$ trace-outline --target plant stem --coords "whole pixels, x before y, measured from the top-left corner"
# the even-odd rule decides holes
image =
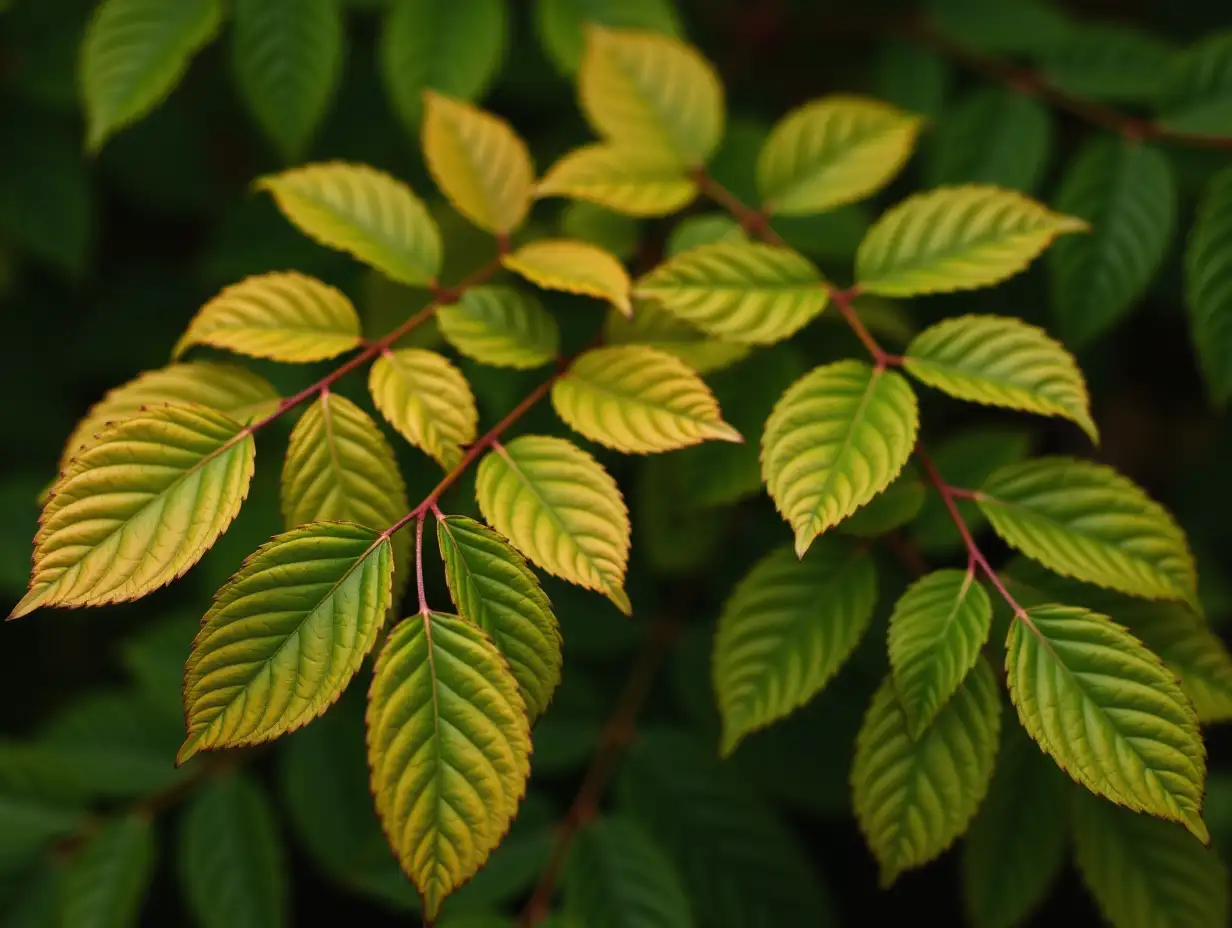
[[[424,524],[426,520],[426,513],[421,512],[417,518],[415,542],[415,565],[418,600],[420,614],[426,616],[428,613],[422,557]]]
[[[704,168],[698,167],[691,172],[693,178],[700,190],[731,213],[745,231],[767,243],[785,248],[785,242],[769,224],[768,216],[764,212],[750,208],[720,183],[710,176]]]
[[[901,364],[901,358],[886,352],[868,330],[860,319],[851,302],[859,293],[859,286],[854,286],[846,290],[827,287],[830,299],[853,332],[873,358],[875,365],[883,369],[889,366],[897,366]]]

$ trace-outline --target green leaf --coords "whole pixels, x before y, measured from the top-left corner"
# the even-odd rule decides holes
[[[1162,123],[1166,128],[1202,134],[1225,135],[1232,130],[1232,34],[1225,31],[1212,33],[1200,39],[1174,58],[1165,74],[1159,101],[1163,114]]]
[[[837,530],[849,535],[862,538],[873,538],[886,534],[911,522],[919,512],[927,495],[926,489],[917,469],[909,461],[898,476],[884,491],[839,524]]]
[[[777,549],[756,563],[727,600],[720,617],[714,646],[713,679],[723,724],[720,754],[729,756],[744,736],[784,717],[813,698],[837,672],[861,640],[870,621],[877,596],[876,576],[872,561],[851,542],[823,538],[802,561],[787,547]]]
[[[910,586],[897,602],[890,619],[888,647],[895,691],[906,719],[908,734],[918,741],[980,658],[980,651],[988,637],[993,609],[987,593],[975,579],[974,566],[965,570],[939,570],[926,575]]]
[[[1073,779],[1093,792],[1133,809],[1182,823],[1205,843],[1210,839],[1200,813],[1206,770],[1205,752],[1194,709],[1162,662],[1124,629],[1102,615],[1078,607],[1047,605],[1028,609],[1027,620],[1014,621],[1008,637],[1006,665],[1010,694],[1024,728]]]
[[[1105,466],[1063,457],[1046,457],[1009,465],[995,472],[977,493],[976,500],[997,533],[1009,544],[1057,573],[1148,599],[1178,599],[1197,607],[1196,568],[1183,532],[1170,515],[1129,480]]]
[[[633,316],[626,317],[614,311],[607,314],[604,330],[604,342],[610,345],[644,345],[675,356],[697,372],[703,374],[725,368],[747,356],[750,350],[749,346],[709,337],[700,330],[670,314],[648,300],[635,300]]]
[[[939,53],[903,38],[891,38],[880,42],[871,79],[874,94],[877,98],[933,120],[939,115],[945,103],[951,79],[948,63]]]
[[[529,771],[530,735],[524,704],[504,658],[480,628],[454,616],[432,613],[409,618],[394,629],[377,660],[367,713],[368,747],[372,789],[380,819],[397,857],[423,897],[426,918],[433,921],[445,897],[476,873],[507,831],[525,791]]]
[[[829,295],[819,272],[808,259],[787,248],[751,243],[717,243],[692,248],[664,262],[639,280],[634,289],[635,295],[654,302],[677,317],[711,335],[741,343],[768,344],[788,338],[824,310]]]
[[[113,820],[102,825],[75,855],[63,877],[60,889],[60,924],[77,928],[127,928],[138,924],[143,899],[153,875],[156,848],[153,825],[148,818],[137,814]]]
[[[685,172],[675,155],[654,150],[645,150],[627,145],[593,144],[571,151],[554,164],[536,187],[537,197],[561,196],[590,202],[623,214],[638,217],[667,216],[688,206],[697,195],[697,183]]]
[[[582,201],[574,201],[566,204],[558,215],[558,227],[561,234],[565,237],[594,245],[621,261],[627,261],[636,256],[642,235],[640,221],[593,203]]]
[[[1213,177],[1205,191],[1189,240],[1185,257],[1185,293],[1192,337],[1210,395],[1216,404],[1223,405],[1232,395],[1232,169],[1225,169]]]
[[[344,36],[343,16],[336,0],[237,0],[234,10],[234,63],[238,86],[252,115],[287,163],[299,160],[330,106],[341,71]]]
[[[1092,234],[1059,241],[1049,256],[1053,295],[1052,307],[1067,343],[1077,346],[1087,345],[1117,323],[1141,299],[1164,257],[1176,222],[1177,195],[1170,165],[1164,154],[1141,143],[1103,137],[1088,144],[1067,169],[1056,198],[1057,209],[1090,221]]]
[[[375,405],[390,423],[413,445],[426,452],[446,469],[452,468],[462,457],[462,447],[475,439],[479,415],[470,388],[463,374],[442,355],[422,349],[405,348],[383,353],[371,367],[369,379],[369,388]]]
[[[541,43],[553,62],[562,73],[571,76],[578,70],[585,42],[584,32],[587,23],[596,23],[612,28],[645,29],[673,36],[681,35],[680,23],[672,0],[535,0],[536,25]]]
[[[239,283],[226,287],[198,311],[173,349],[172,358],[179,359],[192,345],[208,345],[252,356],[287,362],[309,362],[332,358],[361,344],[361,322],[349,299],[340,291],[314,278],[294,272],[281,272],[250,277]]]
[[[972,92],[939,120],[927,153],[925,181],[928,186],[968,183],[991,184],[1030,193],[1036,190],[1048,164],[1053,142],[1052,122],[1048,110],[1034,99],[999,87],[983,87]]]
[[[723,89],[712,67],[692,46],[672,37],[646,31],[610,29],[590,24],[578,79],[579,100],[586,118],[597,133],[616,145],[676,157],[683,168],[701,166],[713,155],[721,140],[724,118]]]
[[[1158,36],[1117,23],[1092,21],[1075,28],[1065,42],[1047,54],[1043,62],[1043,73],[1050,83],[1076,96],[1121,103],[1153,104],[1158,96],[1163,77],[1169,69],[1176,54],[1173,48]]]
[[[546,710],[560,681],[562,663],[560,630],[550,603],[523,557],[500,534],[465,516],[449,516],[437,522],[438,539],[450,594],[461,616],[482,628],[508,662],[532,722]]]
[[[879,862],[881,886],[889,886],[905,871],[922,866],[940,855],[965,831],[989,788],[998,746],[1001,706],[994,675],[987,662],[981,660],[918,740],[909,733],[908,718],[897,699],[890,678],[876,691],[857,740],[851,776],[856,817],[868,844]]]
[[[792,385],[781,397],[767,421],[762,440],[762,472],[770,495],[795,532],[795,550],[801,557],[814,538],[845,519],[887,487],[901,471],[914,448],[918,425],[917,399],[905,379],[895,372],[873,368],[860,361],[843,361],[818,367]]]
[[[1230,914],[1228,869],[1215,850],[1204,847],[1179,827],[1138,814],[1093,797],[1077,795],[1073,804],[1075,859],[1082,878],[1108,922],[1116,928],[1146,928],[1157,925],[1194,928],[1228,924]]]
[[[1065,418],[1079,425],[1093,442],[1098,442],[1098,431],[1090,413],[1090,401],[1083,375],[1072,355],[1059,343],[1050,338],[1044,330],[1011,317],[971,315],[944,320],[930,327],[910,342],[902,366],[917,379],[958,399]]]
[[[627,509],[614,480],[593,457],[564,439],[529,435],[498,446],[480,462],[476,479],[476,496],[486,521],[507,538],[534,563],[553,575],[604,594],[627,615],[632,609],[623,587],[631,539]]]
[[[380,71],[387,91],[406,128],[415,135],[420,131],[424,91],[429,89],[463,100],[475,100],[482,96],[502,66],[508,41],[507,4],[502,0],[470,0],[462,4],[448,0],[409,0],[392,4],[381,29],[378,52]]]
[[[996,284],[1022,271],[1060,235],[1087,230],[1085,221],[1053,212],[1021,194],[990,186],[969,185],[941,188],[912,196],[883,215],[866,234],[857,253],[857,281],[862,291],[895,297],[981,288]]]
[[[335,702],[373,646],[391,601],[392,561],[390,540],[373,530],[349,523],[317,522],[277,535],[259,549],[217,595],[205,617],[185,668],[184,701],[188,735],[176,761],[181,764],[200,750],[259,743],[304,726]]]
[[[18,871],[26,864],[38,858],[56,840],[69,837],[79,830],[87,819],[82,811],[70,807],[64,808],[33,798],[8,794],[7,788],[0,792],[0,873],[6,874]]]
[[[209,781],[198,791],[185,813],[180,834],[180,878],[192,911],[200,928],[279,928],[286,924],[287,877],[274,811],[260,788],[242,775],[231,775]]]
[[[426,163],[437,185],[459,212],[480,228],[498,234],[506,234],[522,225],[530,209],[534,182],[534,167],[525,142],[505,120],[447,96],[429,90],[424,92],[425,112],[422,143]]]
[[[213,38],[222,20],[219,0],[106,0],[98,5],[86,31],[80,51],[80,85],[88,126],[87,148],[95,153],[112,134],[147,114],[169,94],[185,73],[192,56]]]
[[[982,0],[931,0],[926,5],[935,26],[954,40],[986,53],[1037,54],[1055,47],[1066,38],[1074,27],[1064,12],[1048,0],[1000,0],[993,6]]]
[[[685,217],[674,227],[669,235],[667,245],[667,256],[673,258],[693,248],[705,245],[723,243],[747,243],[750,239],[738,222],[725,213],[709,213]]]
[[[404,184],[389,175],[368,166],[338,162],[328,162],[293,169],[258,179],[257,186],[270,192],[286,217],[311,239],[324,246],[347,252],[392,279],[412,286],[434,283],[441,266],[441,244],[436,224],[420,199]]]
[[[923,119],[876,100],[846,95],[832,95],[804,104],[783,117],[770,132],[757,160],[757,185],[767,212],[788,216],[815,214],[866,198],[887,185],[909,160]]]
[[[42,514],[35,545],[30,590],[10,615],[14,619],[42,606],[98,605],[136,599],[172,581],[194,565],[229,525],[239,510],[253,473],[255,449],[251,434],[233,419],[200,406],[167,406],[148,410],[105,428],[94,442],[74,458],[56,482]]]
[[[1009,928],[1030,923],[1030,917],[1043,902],[1058,879],[1065,863],[1067,828],[1067,783],[1018,725],[1005,726],[992,783],[963,845],[961,863],[964,902],[973,928]]]
[[[619,928],[634,924],[646,928],[691,928],[694,924],[690,903],[672,863],[636,823],[624,818],[605,818],[591,823],[578,834],[569,855],[564,882],[564,910],[566,917],[590,928]]]
[[[629,453],[661,452],[681,448],[712,439],[740,443],[742,436],[722,420],[719,406],[705,383],[680,359],[651,347],[635,345],[595,347],[581,354],[552,387],[552,403],[563,421],[583,436],[613,449]]]
[[[628,274],[617,258],[603,249],[584,242],[567,239],[546,239],[532,242],[500,257],[503,266],[542,288],[586,295],[606,300],[626,316],[632,312],[629,294],[630,284]]]
[[[483,364],[521,369],[529,369],[541,366],[555,359],[559,351],[560,334],[557,322],[534,295],[509,286],[484,286],[467,289],[457,303],[437,309],[436,318],[446,340],[461,353]]]

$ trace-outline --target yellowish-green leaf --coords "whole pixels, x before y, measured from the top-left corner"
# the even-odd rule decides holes
[[[697,185],[675,156],[654,150],[607,144],[594,144],[577,149],[567,154],[552,166],[536,188],[538,197],[559,196],[588,201],[631,216],[647,217],[668,215],[686,207],[697,196]]]
[[[1084,220],[1052,212],[1039,203],[1014,191],[983,185],[944,187],[915,195],[884,214],[867,233],[858,250],[856,276],[862,291],[893,297],[972,289],[994,285],[1024,270],[1059,235],[1084,231],[1089,227]]]
[[[708,439],[742,442],[742,436],[722,420],[718,404],[708,387],[689,366],[674,356],[642,344],[595,348],[579,356],[552,388],[552,401],[559,415],[568,425],[587,438],[620,451],[638,453],[665,451],[697,444]]]
[[[295,272],[276,272],[251,277],[225,288],[199,310],[174,348],[172,358],[179,358],[194,345],[208,345],[252,356],[287,362],[311,362],[334,357],[361,344],[361,322],[351,302],[342,292],[314,278]]]
[[[709,63],[692,47],[672,37],[644,31],[607,29],[599,26],[590,26],[579,75],[579,93],[583,111],[597,133],[619,146],[678,158],[682,168],[703,165],[717,148],[723,133],[724,107],[722,86]]]
[[[843,520],[887,487],[904,467],[914,447],[918,428],[918,403],[907,381],[895,372],[877,369],[859,361],[844,361],[818,367],[791,386],[774,407],[762,436],[762,474],[775,505],[793,528],[797,554],[802,556],[815,537]]]
[[[488,454],[479,465],[476,480],[476,495],[485,519],[537,565],[555,576],[607,595],[626,615],[632,608],[623,588],[630,544],[630,527],[626,506],[614,480],[594,458],[566,440],[544,436],[522,436]]]
[[[856,818],[869,846],[879,862],[881,885],[890,886],[902,872],[924,865],[944,852],[966,829],[988,790],[998,749],[1001,709],[994,673],[986,661],[980,660],[933,722],[917,740],[911,736],[906,715],[896,697],[892,680],[888,679],[877,690],[857,738],[851,778]]]
[[[182,405],[150,409],[105,428],[95,441],[73,459],[53,487],[36,536],[30,588],[10,617],[22,616],[43,605],[84,606],[134,600],[175,579],[193,566],[236,517],[253,473],[255,449],[251,434],[234,419],[203,407]]]
[[[130,416],[146,407],[167,404],[195,404],[223,413],[242,424],[262,417],[275,409],[279,401],[279,394],[265,379],[236,364],[197,361],[170,365],[166,368],[145,372],[133,380],[108,392],[75,427],[65,445],[60,461],[60,470],[66,469],[72,457],[95,438],[106,425]]]
[[[532,294],[508,286],[482,286],[468,289],[457,303],[437,309],[436,317],[442,334],[459,352],[484,364],[521,369],[538,367],[555,359],[559,350],[559,329],[555,319]]]
[[[542,288],[592,296],[608,301],[625,315],[631,315],[630,280],[623,266],[613,255],[593,245],[569,239],[551,239],[532,242],[502,256],[501,261],[505,267]]]
[[[609,344],[635,344],[646,345],[674,355],[699,373],[706,373],[727,367],[746,357],[751,348],[747,345],[709,337],[700,330],[659,308],[649,300],[634,300],[632,317],[625,317],[614,311],[608,313],[604,330],[604,341]]]
[[[517,683],[497,648],[480,628],[455,616],[435,613],[408,618],[392,632],[377,661],[367,710],[368,756],[377,813],[400,864],[422,895],[426,919],[434,922],[443,899],[477,872],[508,830],[526,788],[531,747],[528,721]]]
[[[281,211],[303,232],[318,243],[348,253],[396,281],[412,285],[433,284],[441,266],[441,246],[437,226],[421,200],[404,183],[383,172],[364,165],[330,162],[301,167],[259,179],[258,186],[271,192]]]
[[[651,30],[669,35],[681,35],[681,24],[673,0],[538,0],[534,5],[538,38],[549,58],[564,75],[573,76],[577,72],[584,49],[587,23],[596,23],[610,27]]]
[[[375,643],[390,602],[393,566],[390,540],[374,530],[345,522],[314,522],[276,536],[257,550],[217,595],[202,624],[185,667],[184,704],[188,735],[176,761],[181,764],[201,750],[259,743],[300,728],[323,713],[338,699]]]
[[[909,159],[923,120],[919,117],[873,99],[836,94],[799,106],[775,125],[762,148],[757,163],[757,185],[767,211],[789,216],[823,212],[867,197],[888,184]]]
[[[425,115],[422,140],[425,160],[437,184],[457,209],[477,226],[496,234],[506,234],[520,226],[530,208],[534,178],[534,167],[526,144],[505,120],[460,101],[429,90],[424,93]]]
[[[532,722],[547,709],[562,674],[561,634],[551,604],[524,558],[498,533],[476,521],[463,516],[450,516],[438,521],[438,539],[450,593],[461,616],[482,627],[508,662]]]
[[[1042,329],[1011,317],[971,315],[941,321],[919,334],[909,345],[902,363],[907,371],[920,381],[960,399],[1069,419],[1080,426],[1093,442],[1098,442],[1098,430],[1090,415],[1090,401],[1082,373],[1072,355]]]
[[[1206,773],[1205,751],[1195,711],[1159,658],[1108,617],[1078,607],[1047,605],[1029,608],[1026,619],[1013,622],[1007,642],[1006,667],[1011,698],[1027,731],[1069,776],[1093,792],[1133,809],[1182,823],[1205,843],[1210,839],[1200,814]]]
[[[978,492],[975,500],[997,533],[1010,545],[1060,574],[1149,599],[1179,599],[1198,608],[1196,567],[1182,530],[1167,511],[1126,478],[1106,466],[1064,457],[1046,457],[1008,465],[993,473]]]
[[[861,640],[871,618],[878,593],[873,562],[849,540],[825,539],[800,560],[786,547],[775,550],[759,561],[737,586],[723,607],[714,644],[713,679],[723,725],[721,753],[728,756],[747,734],[770,725],[811,700],[831,680]]]
[[[685,217],[674,227],[668,237],[666,252],[668,257],[674,257],[690,249],[708,244],[749,242],[749,236],[738,222],[726,213],[707,213]]]
[[[638,281],[634,294],[653,301],[682,320],[714,336],[748,344],[768,344],[785,339],[807,324],[825,308],[828,293],[818,270],[807,259],[790,249],[756,243],[739,242],[704,245],[688,250],[658,266]]]
[[[470,388],[461,372],[441,354],[421,349],[407,348],[381,354],[370,370],[369,388],[375,404],[385,418],[413,445],[424,451],[449,470],[460,459],[463,446],[476,438],[478,414]]]

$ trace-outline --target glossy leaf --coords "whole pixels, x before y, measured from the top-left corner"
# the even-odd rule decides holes
[[[74,458],[56,482],[41,517],[29,590],[10,617],[22,616],[41,606],[86,606],[137,599],[180,576],[197,561],[231,523],[241,506],[253,473],[255,451],[252,436],[235,420],[199,406],[165,406],[140,413],[104,429],[96,440]]]
[[[686,207],[697,196],[697,186],[674,155],[650,149],[642,149],[629,145],[593,144],[571,151],[554,164],[536,187],[538,197],[566,197],[591,202],[626,215],[644,217],[668,215]]]
[[[718,243],[692,248],[661,264],[637,282],[634,295],[653,301],[675,316],[709,334],[739,343],[768,344],[788,338],[824,310],[828,297],[822,277],[809,260],[787,248],[751,243]]]
[[[482,286],[468,289],[457,303],[437,309],[436,318],[445,339],[461,353],[484,364],[521,369],[539,367],[552,361],[558,355],[560,336],[556,320],[532,294],[508,286]]]
[[[282,533],[263,545],[217,595],[204,620],[185,668],[184,702],[188,736],[176,760],[181,764],[200,750],[260,743],[301,727],[333,705],[373,646],[390,603],[393,567],[390,540],[371,529],[343,522],[317,522]]]
[[[858,248],[856,273],[858,285],[866,292],[895,297],[981,288],[995,284],[1022,271],[1060,235],[1087,230],[1085,221],[1053,212],[1023,195],[995,187],[971,185],[941,188],[915,195],[888,211],[870,229]]]
[[[377,661],[367,710],[368,748],[372,790],[383,827],[405,872],[422,894],[426,919],[434,921],[443,900],[478,870],[507,831],[524,794],[529,773],[530,735],[525,709],[515,681],[499,651],[481,629],[455,616],[436,613],[412,617],[394,628]]]
[[[585,31],[588,24],[595,23],[614,28],[651,30],[667,35],[677,36],[681,34],[681,26],[672,0],[535,0],[535,18],[540,41],[548,55],[562,73],[572,76],[578,69],[585,45]]]
[[[480,462],[476,479],[476,495],[486,521],[513,543],[529,560],[553,575],[604,594],[627,615],[632,609],[623,588],[630,543],[630,530],[627,509],[614,480],[593,457],[562,438],[527,435],[498,447]]]
[[[462,447],[476,438],[478,414],[470,388],[463,374],[441,354],[416,348],[406,348],[384,354],[371,366],[369,388],[376,406],[385,417],[409,442],[427,453],[448,470],[462,457]]]
[[[153,876],[156,850],[153,825],[147,817],[133,815],[114,819],[102,825],[77,852],[63,876],[59,889],[61,925],[77,928],[120,928],[138,923],[144,896]]]
[[[1158,102],[1163,111],[1163,123],[1168,128],[1201,134],[1225,135],[1232,131],[1232,68],[1232,33],[1218,30],[1203,37],[1174,58],[1165,74]]]
[[[722,369],[735,363],[749,354],[750,346],[709,337],[700,330],[660,308],[654,303],[644,299],[635,301],[632,317],[627,318],[616,312],[609,312],[604,326],[604,341],[611,345],[644,345],[675,356],[697,372],[702,374]]]
[[[802,561],[788,548],[777,549],[756,563],[727,600],[719,619],[714,648],[713,679],[723,725],[720,753],[729,756],[746,735],[772,723],[808,702],[829,682],[859,643],[871,619],[877,595],[876,576],[872,562],[849,542],[824,538]]]
[[[1035,192],[1048,167],[1053,141],[1052,117],[1044,104],[1009,88],[986,86],[974,90],[941,116],[931,137],[925,163],[924,180],[929,187],[953,184],[991,184],[1030,194]]]
[[[1185,294],[1193,340],[1210,395],[1215,403],[1222,405],[1232,396],[1232,168],[1216,174],[1206,189],[1186,250]]]
[[[502,256],[501,261],[505,267],[544,289],[582,294],[606,300],[627,316],[632,312],[629,294],[630,284],[628,274],[616,258],[601,248],[579,241],[564,239],[550,239],[532,242]]]
[[[816,368],[792,385],[781,397],[767,421],[762,440],[762,471],[770,496],[795,533],[795,550],[801,557],[814,538],[845,519],[887,487],[901,471],[913,449],[918,429],[918,402],[908,384],[898,373],[875,369],[859,361],[842,361]]]

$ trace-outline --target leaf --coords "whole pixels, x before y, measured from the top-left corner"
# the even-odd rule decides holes
[[[1088,344],[1118,322],[1142,297],[1160,265],[1171,241],[1177,210],[1175,183],[1168,160],[1158,151],[1140,143],[1108,138],[1097,139],[1084,148],[1067,170],[1056,198],[1057,209],[1090,221],[1092,234],[1059,241],[1049,256],[1053,295],[1052,307],[1067,343],[1077,346]]]
[[[995,187],[969,185],[956,187],[945,187],[912,196],[887,212],[871,227],[858,248],[856,277],[862,291],[896,297],[981,288],[996,284],[1022,271],[1060,235],[1087,230],[1085,221],[1053,212],[1023,195]]]
[[[531,242],[501,256],[501,262],[508,269],[542,288],[586,295],[606,300],[627,316],[632,312],[629,295],[630,285],[628,274],[616,258],[602,249],[583,242],[565,239],[550,239]]]
[[[980,488],[975,499],[995,530],[1007,543],[1058,573],[1148,599],[1179,599],[1197,607],[1196,568],[1183,532],[1168,513],[1128,479],[1105,466],[1063,457],[1046,457],[1009,465],[995,472]]]
[[[1157,98],[1163,75],[1167,73],[1176,54],[1170,45],[1155,35],[1116,23],[1088,23],[1075,28],[1065,42],[1046,56],[1043,71],[1049,82],[1076,96],[1113,102],[1153,104]]]
[[[874,538],[884,535],[913,521],[923,505],[927,494],[925,486],[917,469],[909,461],[898,476],[884,491],[839,524],[838,530],[845,534],[863,538]]]
[[[185,668],[184,702],[188,736],[176,760],[181,764],[201,750],[253,744],[272,739],[306,725],[335,702],[373,646],[390,603],[393,570],[390,540],[372,529],[342,522],[316,522],[279,534],[257,550],[218,594],[204,619]]]
[[[96,440],[74,458],[56,482],[40,519],[29,591],[9,617],[18,618],[42,606],[100,605],[136,599],[172,581],[194,565],[237,515],[253,473],[255,450],[251,434],[235,420],[200,406],[166,406],[145,411],[105,428]]]
[[[498,446],[480,462],[476,479],[476,496],[485,519],[539,567],[556,576],[605,595],[627,615],[632,609],[623,588],[630,543],[630,530],[627,509],[614,480],[594,458],[564,439],[529,435]]]
[[[925,163],[925,182],[929,187],[966,183],[993,184],[1030,194],[1037,189],[1048,165],[1053,143],[1053,128],[1049,112],[1040,102],[1006,88],[982,87],[970,93],[938,120]]]
[[[147,114],[165,98],[182,78],[192,56],[215,36],[222,18],[218,0],[105,0],[97,6],[85,32],[80,51],[80,87],[87,118],[87,149],[96,153],[111,135]]]
[[[1232,34],[1225,31],[1211,33],[1200,39],[1174,58],[1163,76],[1163,86],[1157,103],[1162,110],[1162,123],[1166,128],[1184,132],[1218,135],[1232,133],[1232,70],[1228,67],[1232,59]]]
[[[421,200],[406,185],[387,174],[367,166],[340,162],[329,162],[296,168],[257,180],[257,186],[270,192],[285,216],[314,242],[352,255],[393,280],[414,286],[433,284],[441,266],[441,248],[438,228]]]
[[[852,653],[869,625],[877,596],[876,576],[872,561],[849,542],[824,538],[802,561],[788,548],[778,548],[756,563],[727,600],[719,619],[714,648],[713,680],[723,724],[720,754],[728,757],[746,735],[790,714],[820,692]]]
[[[703,165],[717,149],[723,132],[724,106],[722,87],[712,67],[692,46],[672,37],[646,31],[611,29],[591,24],[586,33],[586,43],[578,78],[579,101],[587,119],[597,133],[616,145],[676,157],[683,168]]]
[[[531,723],[548,708],[561,676],[561,634],[550,603],[524,558],[500,534],[465,516],[449,516],[437,522],[438,541],[451,596],[461,616],[482,628],[508,662],[522,697]]]
[[[173,350],[172,357],[178,360],[192,345],[208,345],[252,356],[287,362],[311,362],[330,358],[361,345],[361,322],[350,301],[342,292],[311,277],[294,272],[280,272],[254,276],[225,288],[198,311]]]
[[[1027,924],[1057,881],[1065,864],[1067,828],[1067,794],[1065,781],[1018,726],[1005,726],[989,793],[971,825],[962,850],[962,880],[965,905],[973,928],[1011,928]]]
[[[603,333],[605,343],[611,345],[644,345],[672,355],[700,374],[711,372],[725,368],[747,356],[750,350],[749,346],[709,337],[700,330],[664,311],[648,300],[635,300],[632,316],[627,318],[616,312],[608,312]]]
[[[537,31],[544,49],[560,71],[570,77],[578,71],[585,41],[584,33],[587,23],[597,23],[607,27],[649,30],[676,37],[682,33],[678,15],[671,0],[537,0],[534,6]]]
[[[437,185],[459,212],[480,228],[498,234],[506,234],[522,225],[530,208],[534,181],[534,167],[526,144],[505,120],[447,96],[428,90],[423,94],[426,110],[423,128],[423,147],[426,163]]]
[[[874,695],[857,740],[851,776],[856,816],[862,833],[879,863],[881,886],[888,887],[905,871],[922,866],[940,855],[965,831],[988,790],[997,753],[1001,710],[994,674],[988,664],[981,659],[918,741],[910,735],[907,716],[896,699],[892,681],[887,679]]]
[[[60,471],[65,470],[74,456],[93,441],[107,425],[129,417],[147,408],[165,404],[204,406],[242,423],[261,418],[276,409],[279,401],[278,392],[265,380],[237,364],[198,361],[170,365],[162,369],[145,372],[122,386],[112,389],[85,414],[66,442],[60,460]]]
[[[1229,920],[1229,870],[1215,850],[1205,848],[1177,826],[1137,814],[1092,797],[1079,795],[1073,805],[1075,859],[1084,883],[1094,897],[1108,922],[1118,928],[1145,928],[1155,925],[1195,928],[1227,924]]]
[[[1069,35],[1074,26],[1066,11],[1053,5],[1050,0],[998,0],[997,6],[990,6],[983,0],[931,0],[928,5],[929,18],[940,31],[960,43],[986,53],[1030,54],[1036,55],[1055,47]]]
[[[1205,191],[1185,254],[1185,293],[1192,336],[1209,393],[1216,404],[1224,405],[1232,394],[1232,217],[1232,168],[1214,175]]]
[[[1006,665],[1010,694],[1024,728],[1073,779],[1093,792],[1133,809],[1182,823],[1205,843],[1210,839],[1200,813],[1206,770],[1205,753],[1194,709],[1157,656],[1105,616],[1077,607],[1046,605],[1027,610],[1028,621],[1014,621],[1008,637]]]
[[[244,776],[231,775],[209,781],[198,791],[185,813],[180,834],[180,876],[191,910],[201,928],[278,928],[286,924],[287,877],[275,814],[261,789]]]
[[[633,259],[639,247],[641,234],[638,220],[592,203],[580,201],[566,203],[558,215],[558,227],[562,236],[593,245],[622,261]]]
[[[906,718],[908,732],[912,739],[919,740],[980,658],[980,651],[988,637],[993,609],[987,593],[976,580],[973,567],[966,570],[940,570],[927,574],[910,586],[897,602],[890,619],[888,647],[895,692]]]
[[[592,144],[569,152],[552,166],[536,187],[536,197],[560,196],[591,202],[623,214],[638,217],[665,216],[689,206],[698,193],[697,184],[687,173],[674,155],[651,149],[641,149],[630,145]]]
[[[708,213],[684,217],[674,228],[669,235],[667,245],[667,256],[673,258],[693,248],[703,245],[722,243],[747,243],[750,239],[739,223],[725,213]]]
[[[1098,442],[1098,430],[1090,415],[1090,401],[1083,375],[1072,355],[1060,344],[1049,337],[1044,330],[1011,317],[971,315],[943,320],[913,338],[903,360],[903,367],[917,379],[959,399],[1065,418],[1079,425],[1093,442]]]
[[[774,126],[760,151],[756,167],[757,185],[766,211],[787,217],[823,212],[866,198],[887,185],[909,160],[923,119],[871,98],[836,94],[806,103],[790,112]]]
[[[394,628],[377,661],[367,710],[368,748],[372,790],[383,827],[404,869],[423,897],[425,917],[434,921],[444,898],[476,873],[507,831],[526,788],[531,744],[525,708],[505,660],[481,629],[455,616],[434,613],[412,617]]]
[[[855,360],[819,366],[792,385],[781,397],[768,418],[762,440],[762,473],[772,500],[795,532],[795,552],[801,557],[817,536],[841,522],[887,487],[901,471],[913,449],[918,429],[918,410],[915,396],[907,382],[897,373],[874,368]]]
[[[680,319],[714,336],[748,344],[768,344],[788,338],[823,311],[829,297],[821,276],[809,260],[787,248],[751,243],[720,243],[694,247],[666,261],[637,281],[634,295],[653,301]]]
[[[252,115],[287,163],[299,160],[327,112],[341,73],[344,38],[342,13],[336,0],[237,0],[234,11],[234,63],[238,86]]]
[[[420,131],[424,91],[430,89],[455,98],[468,101],[480,98],[494,79],[502,66],[508,41],[507,4],[502,0],[470,0],[462,4],[449,0],[411,0],[392,4],[380,32],[378,54],[380,71],[387,91],[406,128],[416,134]]]
[[[552,388],[552,403],[563,421],[584,436],[603,445],[629,454],[667,451],[712,440],[742,443],[741,435],[722,420],[718,404],[705,383],[680,359],[651,347],[635,345],[592,348],[579,356]]]
[[[383,353],[372,366],[369,379],[369,388],[376,406],[385,417],[409,442],[427,453],[445,468],[450,470],[462,457],[462,447],[475,439],[478,419],[474,398],[463,374],[443,356],[423,349],[407,348]]]
[[[528,370],[548,363],[558,356],[560,336],[557,322],[534,295],[509,286],[482,286],[467,289],[457,303],[439,308],[436,312],[436,319],[446,340],[461,353],[483,364]]]
[[[60,924],[77,928],[122,928],[138,923],[142,902],[153,875],[155,860],[155,836],[151,821],[144,816],[131,815],[112,820],[102,825],[75,855],[63,877],[60,887]]]
[[[601,818],[580,831],[572,847],[564,875],[564,915],[589,928],[617,928],[634,924],[647,928],[691,928],[694,924],[690,903],[672,863],[638,825],[628,818]]]
[[[41,856],[56,840],[70,837],[81,828],[86,820],[85,813],[75,808],[62,808],[32,797],[9,795],[7,789],[0,792],[0,873],[7,874],[18,871],[25,865]]]

